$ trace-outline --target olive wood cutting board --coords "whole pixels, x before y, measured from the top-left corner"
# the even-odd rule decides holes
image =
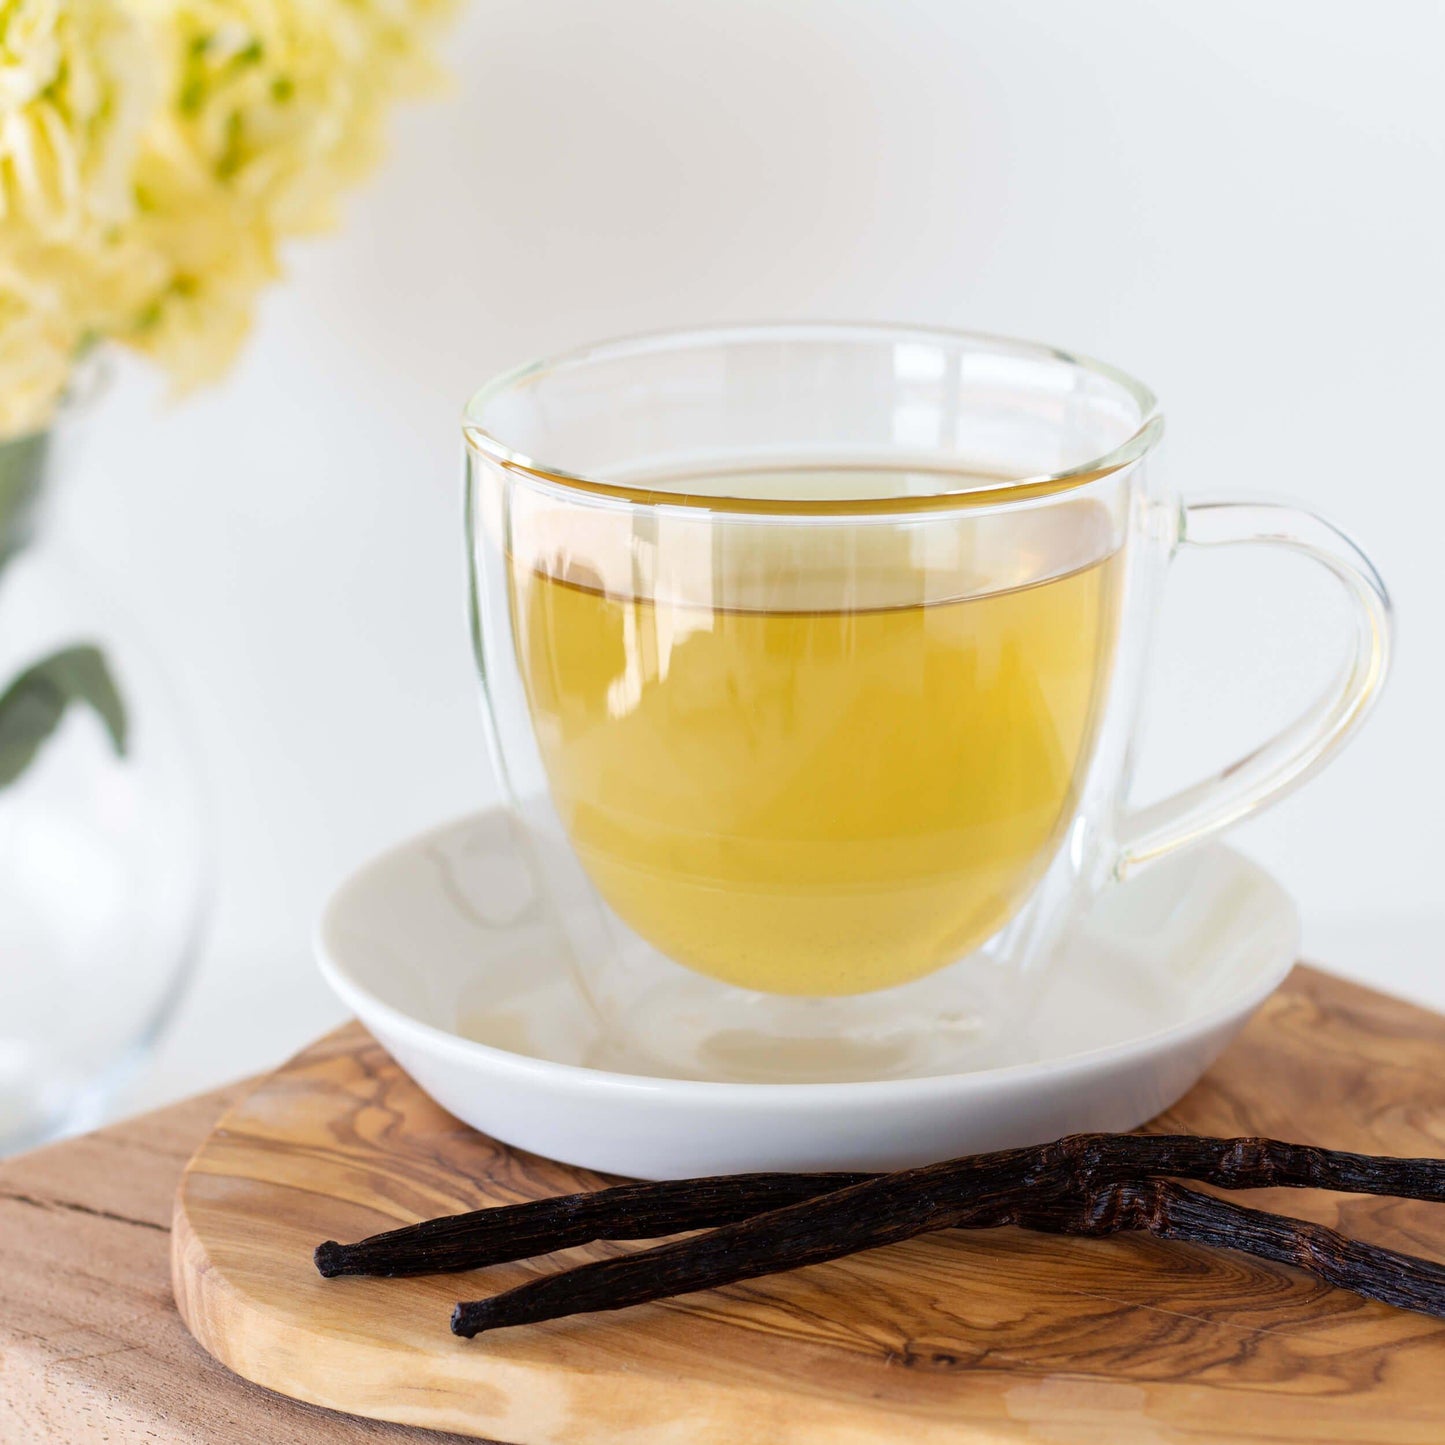
[[[1229,1253],[1138,1237],[1060,1238],[1006,1230],[936,1234],[836,1262],[634,1309],[458,1339],[447,1328],[452,1303],[520,1283],[547,1268],[636,1246],[603,1244],[476,1274],[402,1280],[318,1277],[310,1253],[323,1238],[353,1239],[418,1218],[600,1186],[603,1177],[512,1150],[465,1127],[430,1101],[358,1025],[350,1025],[302,1052],[227,1112],[188,1166],[177,1197],[172,1249],[174,1295],[200,1344],[238,1374],[269,1389],[336,1410],[523,1445],[777,1445],[781,1442],[1131,1441],[1445,1441],[1445,1324],[1329,1289],[1291,1269]],[[1258,1134],[1364,1152],[1445,1156],[1445,1018],[1307,968],[1298,968],[1195,1090],[1151,1128],[1217,1134]],[[1445,1260],[1445,1206],[1275,1189],[1250,1193],[1249,1203],[1329,1224],[1368,1241]]]

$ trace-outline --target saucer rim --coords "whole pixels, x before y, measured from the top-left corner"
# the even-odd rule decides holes
[[[1118,1067],[1211,1032],[1252,1014],[1280,985],[1299,961],[1302,927],[1297,903],[1269,869],[1218,839],[1200,844],[1198,853],[1224,853],[1271,892],[1289,924],[1290,947],[1280,951],[1283,960],[1264,970],[1254,984],[1201,1016],[1146,1034],[1052,1058],[909,1078],[841,1081],[748,1082],[625,1073],[519,1053],[457,1034],[404,1012],[357,981],[334,955],[329,937],[344,898],[366,875],[467,825],[510,811],[502,803],[458,815],[376,853],[351,870],[331,891],[314,928],[312,946],[317,967],[330,988],[364,1023],[370,1010],[401,1034],[418,1036],[417,1045],[432,1054],[441,1049],[461,1062],[598,1091],[630,1095],[684,1095],[691,1103],[761,1101],[785,1096],[790,1105],[836,1106],[844,1095],[872,1101],[889,1098],[945,1096],[957,1092],[961,1082],[986,1092],[1007,1088],[1021,1079],[1044,1080],[1101,1066]]]

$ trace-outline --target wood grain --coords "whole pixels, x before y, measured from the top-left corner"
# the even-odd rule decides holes
[[[322,1411],[247,1385],[199,1349],[176,1315],[169,1283],[169,1229],[177,1181],[188,1158],[246,1087],[237,1085],[78,1139],[0,1163],[0,1442],[7,1445],[60,1445],[246,1442],[250,1445],[329,1445],[333,1442],[436,1442],[448,1437]]]
[[[1061,1240],[1007,1231],[932,1236],[812,1269],[611,1315],[566,1320],[462,1342],[446,1330],[453,1300],[521,1282],[560,1260],[595,1257],[631,1246],[601,1245],[477,1275],[412,1280],[320,1279],[309,1258],[321,1238],[349,1239],[420,1217],[599,1185],[602,1178],[509,1150],[470,1131],[428,1101],[355,1025],[306,1051],[232,1109],[189,1167],[177,1203],[173,1261],[177,1300],[198,1340],[245,1377],[324,1406],[529,1445],[653,1442],[698,1445],[897,1441],[1439,1441],[1445,1438],[1445,1325],[1327,1289],[1282,1266],[1147,1239]],[[1298,970],[1201,1084],[1155,1128],[1228,1134],[1258,1133],[1367,1152],[1445,1156],[1445,1019],[1308,969]],[[1425,1204],[1274,1190],[1250,1198],[1408,1252],[1445,1259],[1445,1209]]]

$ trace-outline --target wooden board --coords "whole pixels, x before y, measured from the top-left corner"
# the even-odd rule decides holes
[[[196,1345],[176,1314],[169,1284],[169,1229],[178,1178],[185,1164],[242,1088],[233,1086],[89,1135],[0,1163],[0,1441],[5,1445],[218,1445],[221,1441],[255,1445],[421,1444],[455,1438],[328,1412],[252,1387],[217,1364]]]
[[[1220,1252],[1136,1238],[1079,1241],[1004,1231],[937,1235],[796,1273],[608,1315],[560,1321],[462,1341],[447,1332],[453,1301],[518,1283],[564,1258],[425,1280],[319,1279],[309,1262],[313,1245],[327,1237],[350,1239],[424,1216],[596,1186],[601,1178],[509,1150],[470,1131],[428,1101],[365,1033],[353,1026],[307,1050],[231,1110],[188,1168],[177,1202],[173,1255],[176,1298],[197,1339],[240,1374],[287,1394],[339,1409],[529,1445],[655,1442],[659,1445],[999,1441],[1445,1441],[1445,1325],[1330,1290],[1291,1270]],[[1258,1133],[1361,1151],[1445,1155],[1445,1019],[1307,969],[1298,969],[1201,1085],[1157,1127],[1220,1134]],[[1253,1199],[1394,1247],[1445,1259],[1445,1207],[1275,1190]],[[564,1257],[588,1258],[628,1246],[593,1246]]]

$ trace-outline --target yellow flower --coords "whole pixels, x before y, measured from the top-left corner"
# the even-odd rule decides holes
[[[158,96],[156,67],[139,24],[123,7],[100,0],[5,0],[0,9],[0,161],[5,175],[0,210],[6,221],[27,220],[38,233],[56,239],[74,236],[93,221],[122,222],[132,213],[130,173],[140,136]]]
[[[257,292],[277,275],[280,242],[331,223],[337,196],[375,163],[387,106],[431,76],[423,44],[450,8],[449,0],[0,0],[0,435],[32,429],[48,420],[76,356],[93,342],[111,339],[151,354],[181,386],[212,378],[232,359],[246,332]]]
[[[146,124],[159,98],[158,73],[137,18],[106,0],[0,0],[0,435],[31,430],[46,422],[76,357],[94,337],[123,331],[160,278],[160,267],[127,233],[134,215],[131,172]]]

